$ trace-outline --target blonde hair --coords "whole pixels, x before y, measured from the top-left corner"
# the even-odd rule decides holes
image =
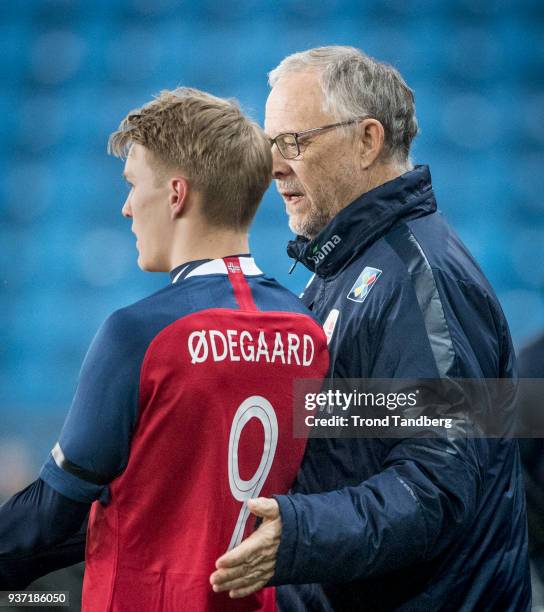
[[[212,226],[245,229],[251,221],[272,177],[272,160],[270,142],[260,127],[243,114],[235,100],[225,100],[192,88],[181,87],[171,91],[162,91],[151,102],[130,112],[122,121],[118,130],[112,133],[108,142],[108,152],[118,157],[126,158],[131,145],[135,143],[142,145],[151,153],[152,160],[159,175],[171,170],[181,170],[196,190],[203,194],[203,215]]]

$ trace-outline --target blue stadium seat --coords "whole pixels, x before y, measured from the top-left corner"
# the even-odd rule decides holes
[[[324,0],[318,3],[264,0],[177,2],[173,0],[96,0],[77,4],[68,0],[29,0],[0,3],[0,79],[0,138],[4,144],[0,154],[0,278],[2,289],[0,315],[5,323],[0,384],[11,405],[66,408],[86,345],[107,313],[165,284],[167,276],[143,274],[138,268],[130,223],[119,214],[127,192],[120,177],[123,163],[106,155],[107,138],[130,109],[139,106],[160,90],[186,84],[239,99],[243,108],[261,123],[268,90],[266,74],[288,53],[323,44],[351,44],[397,66],[415,91],[421,131],[414,148],[414,161],[430,164],[440,206],[474,252],[503,299],[516,342],[544,324],[542,248],[538,238],[544,235],[544,109],[542,28],[544,12],[541,0],[501,0],[495,2],[431,0],[423,6],[414,0],[378,0],[369,4],[353,0]],[[263,268],[296,291],[301,290],[309,275],[300,265],[290,277],[285,245],[290,236],[283,205],[273,186],[267,193],[251,233],[251,245]]]

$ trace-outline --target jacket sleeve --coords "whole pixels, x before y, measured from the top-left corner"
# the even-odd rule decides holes
[[[479,474],[476,466],[477,448],[468,444],[463,450],[442,439],[403,439],[392,448],[382,471],[359,485],[319,494],[295,494],[276,497],[280,507],[283,529],[273,584],[320,582],[342,582],[378,575],[430,559],[453,543],[474,514],[479,492]]]
[[[322,493],[277,496],[282,520],[282,533],[273,584],[320,582],[332,583],[376,576],[431,559],[454,544],[460,532],[469,526],[479,501],[482,473],[488,452],[486,440],[444,437],[396,439],[361,439],[353,441],[354,445],[374,445],[383,457],[380,470],[358,484]],[[401,378],[435,378],[440,376],[440,369],[428,330],[411,284],[405,284],[375,309],[379,314],[373,321],[363,320],[356,342],[367,363],[360,364],[360,374],[351,369],[350,377]],[[454,345],[445,346],[440,337],[435,346],[445,350],[442,363],[455,361]]]

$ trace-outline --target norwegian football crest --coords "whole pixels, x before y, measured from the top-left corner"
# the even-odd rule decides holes
[[[371,267],[365,267],[355,282],[347,297],[349,299],[356,302],[363,302],[366,298],[371,289],[379,277],[382,273],[381,270]]]

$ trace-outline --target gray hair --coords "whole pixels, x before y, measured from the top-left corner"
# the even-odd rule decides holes
[[[329,46],[315,48],[288,56],[273,70],[268,74],[271,88],[284,76],[289,73],[317,70],[324,96],[324,110],[332,114],[340,121],[347,120],[361,116],[370,116],[378,120],[384,128],[384,146],[383,157],[394,161],[402,165],[411,166],[409,155],[411,143],[418,132],[413,91],[408,86],[398,71],[390,65],[376,60],[353,47],[345,46]]]

